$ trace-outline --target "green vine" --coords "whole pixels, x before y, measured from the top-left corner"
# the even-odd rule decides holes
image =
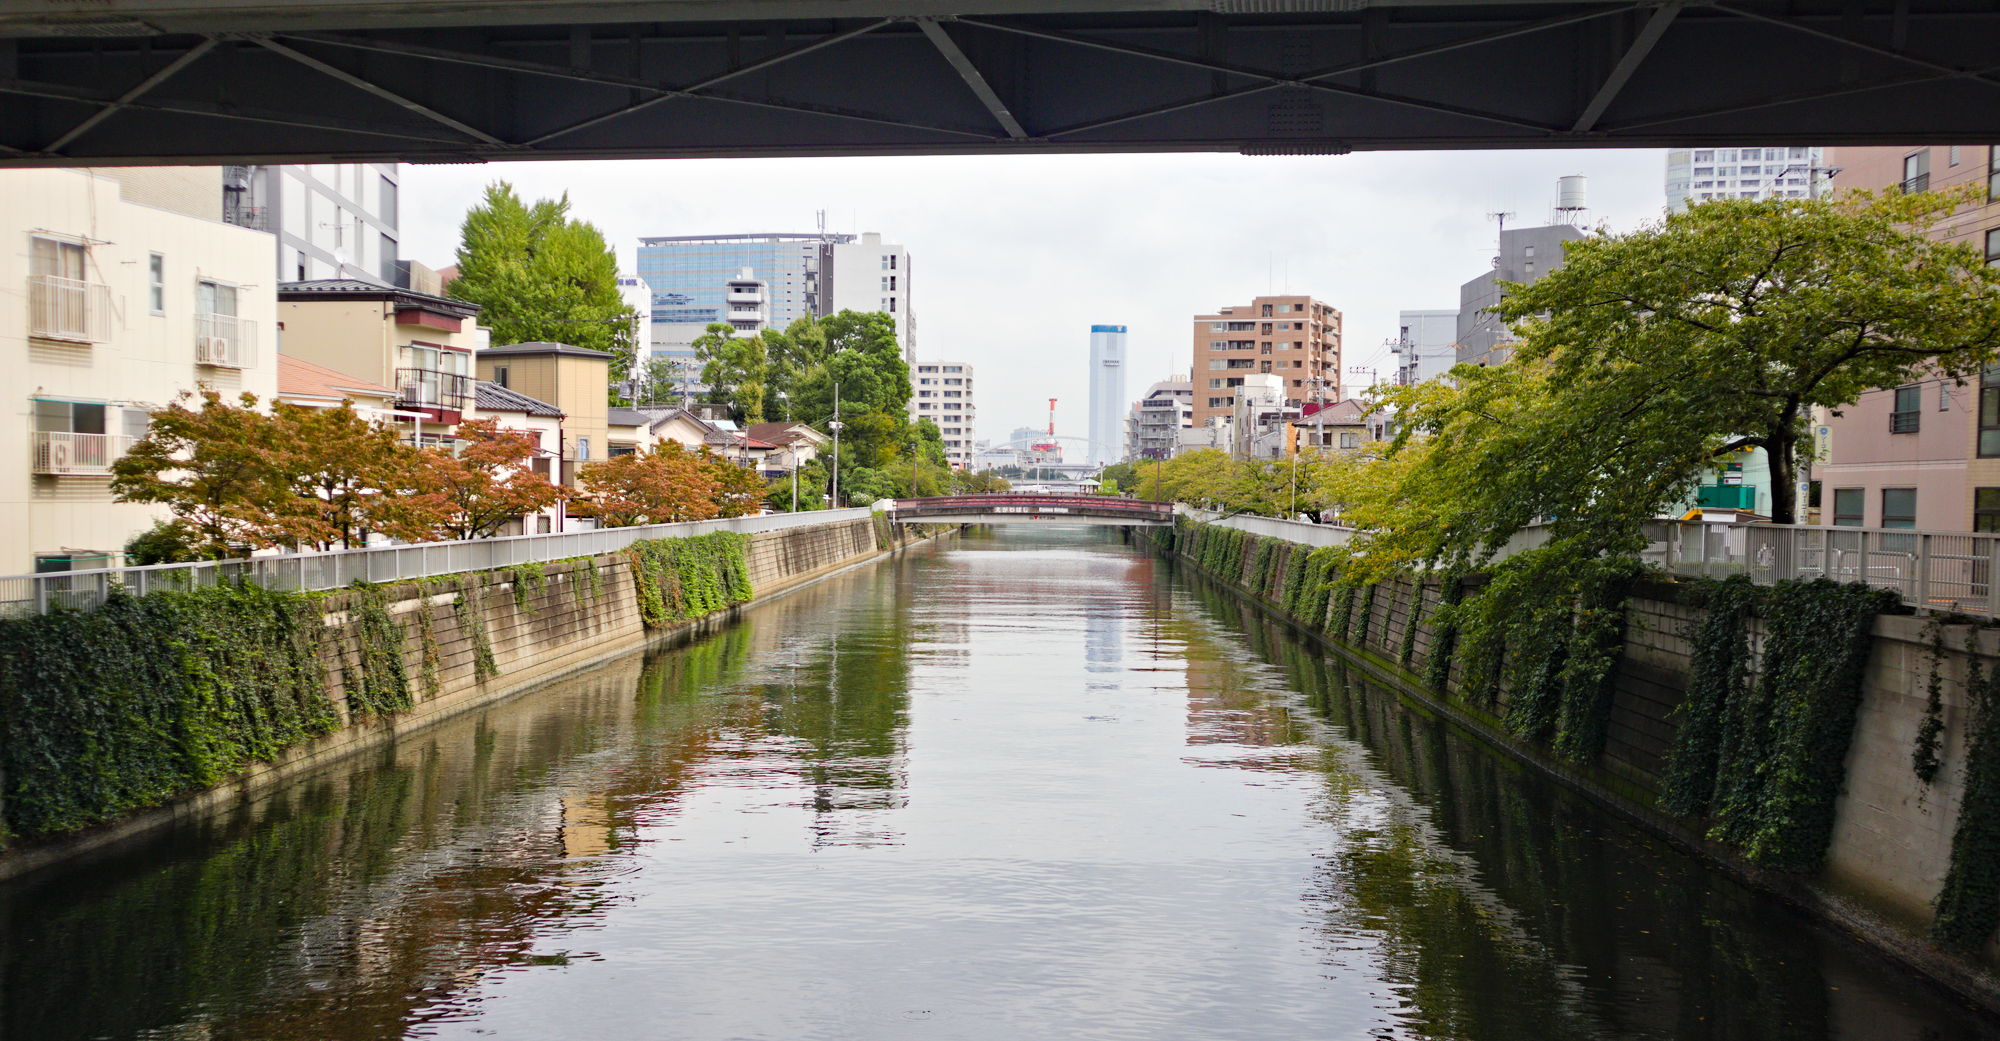
[[[1446,576],[1433,619],[1429,652],[1426,658],[1425,683],[1432,690],[1441,693],[1446,691],[1449,684],[1452,661],[1458,638],[1457,606],[1462,600],[1464,589],[1464,576],[1454,571]]]
[[[115,594],[98,608],[0,620],[0,783],[4,784],[0,830],[17,837],[73,830],[221,782],[255,762],[271,760],[302,742],[333,732],[341,722],[316,660],[322,628],[317,600],[301,594],[227,584],[212,588],[160,591],[138,598]]]
[[[1977,952],[2000,925],[2000,671],[1985,677],[1972,635],[1968,633],[1966,690],[1969,709],[1969,728],[1963,791],[1947,875],[1937,899],[1931,934],[1945,947],[1965,952]]]
[[[343,682],[351,717],[357,719],[379,716],[409,708],[413,704],[403,658],[404,635],[402,629],[388,611],[385,589],[380,586],[357,582],[353,589],[352,613],[358,642],[357,669],[343,669]]]
[[[460,589],[453,602],[453,609],[460,629],[473,644],[475,677],[480,681],[497,675],[499,671],[484,619],[483,604],[486,577],[482,572],[472,593],[478,600],[469,599],[465,590]]]
[[[420,643],[420,681],[425,698],[435,698],[441,690],[442,652],[436,635],[432,609],[428,596],[418,600],[417,614]]]
[[[1739,704],[1746,696],[1750,680],[1748,622],[1759,593],[1746,576],[1734,576],[1726,580],[1691,583],[1689,601],[1706,609],[1701,623],[1690,626],[1691,658],[1683,702],[1673,712],[1678,719],[1674,742],[1668,754],[1660,786],[1660,806],[1680,816],[1702,816],[1708,812],[1713,798],[1725,721],[1742,715]]]
[[[1421,579],[1413,579],[1410,584],[1411,590],[1408,612],[1398,654],[1398,662],[1407,669],[1414,660],[1418,634],[1424,615],[1424,601],[1425,585]]]
[[[530,562],[515,565],[506,570],[512,575],[512,591],[513,599],[517,607],[525,609],[534,596],[540,592],[546,582],[545,565],[539,562]]]
[[[1929,664],[1926,686],[1926,707],[1916,735],[1911,755],[1912,771],[1925,787],[1933,783],[1941,768],[1940,747],[1944,727],[1942,694],[1943,686],[1942,666],[1946,649],[1942,616],[1933,614],[1927,621],[1924,632]]]
[[[636,541],[627,552],[632,564],[641,617],[647,628],[659,628],[681,621],[699,618],[718,610],[749,601],[753,594],[747,559],[748,535],[717,531],[703,536]]]

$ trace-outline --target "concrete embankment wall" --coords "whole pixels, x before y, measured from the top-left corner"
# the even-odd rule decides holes
[[[639,578],[626,552],[595,557],[442,577],[330,594],[322,599],[325,626],[318,659],[341,723],[332,733],[293,747],[274,761],[255,765],[223,784],[85,831],[22,843],[0,851],[0,880],[133,837],[182,817],[196,817],[255,796],[279,781],[343,756],[391,743],[399,736],[658,641],[682,639],[730,621],[736,609],[720,610],[699,619],[649,629],[641,618]],[[940,530],[886,525],[877,518],[751,534],[744,551],[754,604],[815,579],[899,550]],[[413,704],[407,710],[371,717],[356,711],[348,687],[363,682],[364,615],[372,599],[396,627],[387,644],[400,642],[401,664]]]
[[[1426,688],[1422,676],[1436,634],[1431,623],[1443,601],[1443,583],[1393,579],[1374,586],[1363,626],[1359,597],[1347,641],[1328,636],[1329,618],[1292,618],[1284,603],[1281,584],[1294,556],[1314,547],[1281,542],[1259,589],[1252,546],[1233,574],[1218,573],[1183,555],[1178,559],[1325,639],[1365,675],[1468,728],[1488,743],[1559,778],[1624,816],[1811,910],[1828,922],[1986,1005],[2000,1008],[2000,949],[1990,942],[1978,960],[1947,955],[1927,938],[1934,902],[1947,874],[1964,786],[1969,726],[1967,626],[1950,627],[1939,674],[1944,727],[1938,754],[1944,766],[1927,785],[1912,770],[1912,751],[1924,720],[1933,656],[1924,618],[1881,614],[1875,620],[1860,704],[1824,870],[1810,878],[1761,870],[1703,834],[1701,822],[1674,818],[1656,805],[1694,655],[1691,632],[1706,615],[1685,587],[1662,581],[1641,582],[1631,591],[1603,752],[1593,763],[1574,763],[1516,735],[1505,725],[1506,693],[1491,705],[1474,704],[1459,694],[1465,663],[1454,654],[1445,691]],[[2000,667],[2000,646],[1991,630],[1970,635],[1985,674]],[[1761,619],[1748,622],[1753,675],[1765,637]]]

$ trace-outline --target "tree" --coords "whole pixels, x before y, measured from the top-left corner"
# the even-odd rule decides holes
[[[571,509],[580,515],[594,517],[606,528],[710,519],[718,515],[716,495],[721,486],[702,457],[673,442],[664,442],[650,451],[629,454],[583,465],[577,472],[581,492]]]
[[[537,341],[560,342],[615,354],[610,379],[619,384],[638,368],[638,353],[645,348],[635,341],[637,315],[619,294],[617,259],[597,227],[568,217],[568,196],[525,204],[506,180],[488,184],[480,204],[469,210],[462,225],[462,242],[457,252],[458,275],[446,289],[451,296],[481,305],[480,322],[491,328],[495,344]]]
[[[823,430],[833,415],[834,384],[838,384],[842,419],[869,412],[904,415],[912,392],[908,365],[896,340],[894,322],[887,314],[844,311],[821,320],[817,326],[827,341],[824,361],[801,373],[790,392],[797,417]]]
[[[1393,451],[1417,454],[1363,512],[1382,525],[1371,540],[1409,560],[1465,560],[1483,557],[1528,523],[1549,518],[1554,539],[1586,555],[1638,548],[1642,523],[1680,502],[1724,453],[1757,446],[1770,459],[1774,521],[1795,521],[1797,452],[1813,408],[1849,406],[1867,389],[1896,386],[1924,374],[1971,378],[2000,352],[2000,276],[1974,248],[1925,237],[1957,199],[1921,193],[1820,200],[1721,201],[1699,205],[1637,232],[1569,243],[1564,265],[1531,285],[1511,285],[1499,312],[1521,337],[1514,362],[1493,368],[1457,367],[1454,387],[1421,385],[1392,392],[1404,430]]]
[[[255,411],[256,396],[244,393],[238,405],[227,404],[217,392],[203,391],[199,410],[187,408],[188,394],[152,415],[147,435],[113,463],[111,489],[118,501],[160,503],[193,529],[201,555],[219,560],[240,545],[272,545],[265,537],[274,508],[289,493],[269,454],[275,435],[269,416]]]
[[[488,537],[512,519],[548,508],[560,500],[560,489],[530,468],[540,442],[534,433],[501,428],[495,419],[463,421],[456,430],[462,444],[456,455],[441,451],[424,452],[420,458],[427,471],[422,484],[443,498],[443,538],[462,539]]]
[[[410,542],[433,540],[446,523],[448,507],[444,496],[432,482],[424,450],[401,443],[393,430],[363,419],[347,401],[337,408],[308,408],[274,401],[270,419],[273,432],[272,465],[292,494],[275,506],[265,538],[275,545],[354,548],[363,545],[371,532]]]
[[[764,508],[766,495],[765,479],[757,471],[714,454],[704,447],[700,454],[701,465],[716,487],[712,497],[719,517],[737,517],[757,514]]]
[[[730,406],[733,416],[746,425],[764,421],[768,366],[767,341],[762,337],[736,338],[733,328],[725,323],[713,323],[691,344],[702,363],[701,381],[709,386],[707,397],[711,402]]]

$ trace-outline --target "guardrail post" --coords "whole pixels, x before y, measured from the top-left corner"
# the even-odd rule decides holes
[[[1867,531],[1864,529],[1858,532],[1857,571],[1857,581],[1865,585],[1870,584],[1868,568],[1869,551],[1868,546],[1869,541]]]
[[[1932,555],[1931,536],[1927,533],[1919,535],[1917,574],[1917,590],[1916,603],[1920,606],[1928,605],[1931,600],[1931,561]]]
[[[1989,538],[1985,540],[1987,566],[1986,571],[1987,597],[1987,613],[1993,617],[2000,617],[2000,538]]]

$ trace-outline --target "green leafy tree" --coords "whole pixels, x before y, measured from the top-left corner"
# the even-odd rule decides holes
[[[1570,243],[1564,265],[1531,285],[1511,285],[1499,312],[1521,337],[1513,364],[1454,369],[1455,387],[1425,384],[1392,393],[1405,430],[1396,452],[1420,445],[1415,459],[1366,511],[1380,525],[1373,541],[1404,560],[1450,561],[1479,558],[1524,526],[1547,517],[1555,539],[1585,554],[1636,549],[1642,524],[1680,502],[1723,454],[1754,446],[1767,452],[1775,521],[1795,521],[1797,456],[1813,408],[1852,405],[1865,390],[1902,384],[1923,375],[1972,378],[2000,352],[2000,276],[1973,247],[1926,236],[1960,199],[1921,192],[1824,200],[1718,201],[1697,206],[1637,232]]]
[[[469,210],[462,225],[462,241],[457,253],[458,275],[446,289],[451,296],[481,305],[480,322],[491,328],[495,344],[537,341],[561,342],[614,354],[611,381],[621,384],[638,366],[638,353],[644,348],[635,341],[637,314],[624,302],[617,285],[618,261],[597,227],[570,217],[568,196],[525,203],[507,181],[497,181],[487,186],[481,203]]]
[[[728,405],[737,421],[747,424],[763,422],[765,417],[765,401],[769,370],[767,340],[762,337],[736,337],[732,327],[724,323],[713,323],[691,344],[702,364],[701,381],[709,386],[706,397],[710,402]]]

